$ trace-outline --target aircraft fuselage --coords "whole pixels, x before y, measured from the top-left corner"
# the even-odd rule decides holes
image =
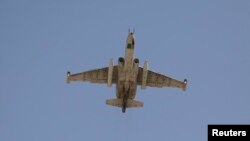
[[[120,57],[118,61],[118,80],[116,86],[116,95],[118,99],[123,99],[123,112],[125,112],[126,107],[127,99],[134,99],[136,94],[137,84],[137,80],[139,64],[139,60],[134,58],[135,39],[132,32],[130,32],[127,38],[125,49],[125,56],[124,58]]]

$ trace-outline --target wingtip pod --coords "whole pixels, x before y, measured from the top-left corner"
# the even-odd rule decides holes
[[[69,70],[67,73],[67,82],[69,85],[70,81],[70,76],[71,74]]]
[[[184,82],[183,80],[184,84],[183,91],[186,91],[187,81],[187,79],[184,79]]]

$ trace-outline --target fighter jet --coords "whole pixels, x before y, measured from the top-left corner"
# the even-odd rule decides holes
[[[113,59],[110,59],[109,66],[107,67],[96,69],[74,74],[67,72],[67,83],[70,83],[72,81],[87,81],[93,83],[98,83],[107,84],[108,87],[111,87],[114,83],[116,86],[116,98],[106,100],[106,104],[109,105],[119,107],[121,108],[124,114],[127,108],[138,107],[143,107],[143,102],[138,101],[134,100],[136,95],[137,85],[141,86],[141,89],[145,89],[146,86],[153,87],[158,87],[160,88],[165,87],[169,87],[180,88],[184,91],[186,90],[187,80],[185,79],[182,81],[177,80],[170,77],[153,71],[148,69],[148,63],[146,60],[142,68],[139,65],[139,59],[134,57],[135,45],[135,41],[134,32],[129,31],[126,42],[125,49],[125,57],[118,57],[118,64],[114,66]]]

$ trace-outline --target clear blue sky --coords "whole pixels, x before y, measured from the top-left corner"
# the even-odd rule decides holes
[[[20,1],[8,0],[0,0],[0,141],[7,141],[97,141],[104,140],[137,141],[141,140],[148,141],[165,140],[180,141],[186,140],[193,141],[207,141],[207,124],[250,124],[250,119],[250,0],[187,0],[159,1],[129,0],[125,1],[109,0],[103,1],[91,0],[87,1],[83,0],[45,0],[41,1],[27,0]],[[140,59],[141,64],[148,59],[150,69],[163,73],[180,80],[188,78],[188,87],[186,93],[178,89],[165,88],[161,89],[148,87],[145,91],[138,89],[136,99],[144,102],[144,108],[128,109],[124,115],[120,109],[105,105],[105,100],[115,97],[115,87],[109,88],[104,85],[77,82],[66,85],[66,73],[69,69],[72,73],[107,66],[110,58],[114,58],[117,63],[117,58],[124,55],[126,37],[129,26],[136,27],[136,51],[135,56]]]

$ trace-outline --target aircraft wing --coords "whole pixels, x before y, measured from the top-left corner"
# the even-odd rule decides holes
[[[85,81],[93,83],[107,83],[108,81],[108,70],[109,68],[107,67],[103,67],[105,68],[96,69],[83,72],[74,74],[70,74],[70,72],[68,72],[67,79],[67,83],[70,83],[72,81]],[[117,67],[118,66],[114,66],[113,69],[112,79],[112,83],[116,83],[118,78]]]
[[[167,76],[159,73],[153,72],[155,71],[148,70],[147,75],[146,82],[146,86],[155,87],[169,87],[180,88],[185,91],[187,83],[187,82],[186,78],[184,81],[180,81]],[[142,67],[139,67],[138,78],[137,83],[138,85],[142,85],[143,69]]]

